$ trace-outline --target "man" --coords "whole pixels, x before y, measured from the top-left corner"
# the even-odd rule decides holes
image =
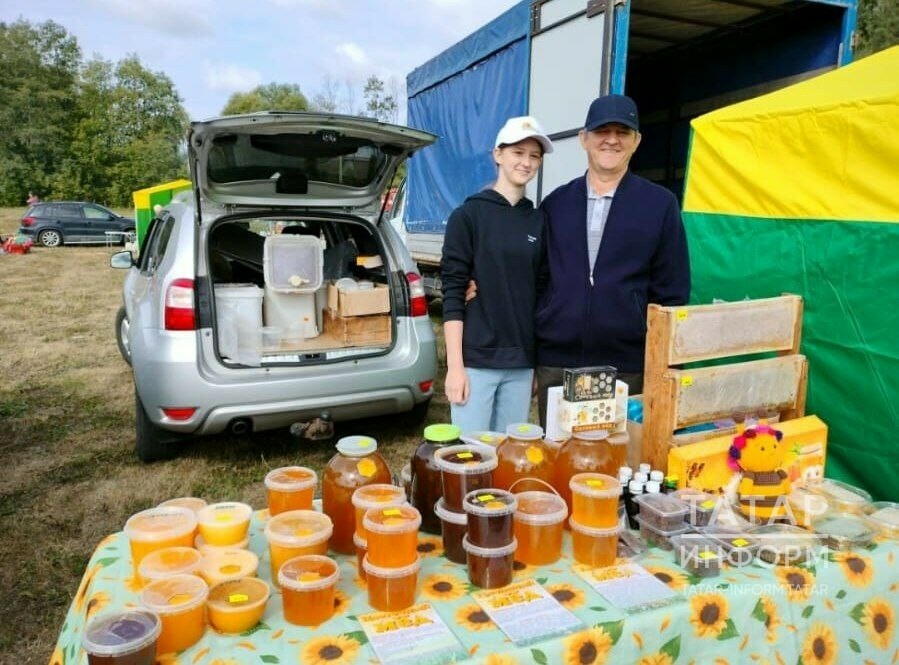
[[[628,165],[641,140],[637,109],[633,99],[623,95],[607,95],[592,101],[579,140],[587,155],[587,174],[555,189],[540,205],[548,217],[546,241],[548,282],[538,301],[536,313],[537,359],[536,377],[541,425],[546,428],[547,389],[562,383],[562,369],[609,364],[617,368],[619,378],[628,384],[630,394],[642,393],[647,304],[679,305],[687,302],[691,288],[686,238],[677,201],[670,191],[628,171]]]

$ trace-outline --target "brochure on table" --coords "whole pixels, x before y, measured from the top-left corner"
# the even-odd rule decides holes
[[[467,658],[467,651],[435,611],[430,604],[417,604],[405,610],[396,612],[377,612],[357,617],[367,637],[381,663],[392,665],[404,665],[409,664],[424,665],[444,663]]]
[[[580,564],[575,565],[574,570],[610,603],[620,610],[633,614],[685,600],[684,596],[673,590],[640,565],[628,562],[621,562],[611,566],[600,568],[594,568]]]
[[[472,593],[473,597],[491,619],[516,646],[527,645],[551,637],[567,634],[585,628],[584,624],[573,614],[565,608],[548,592],[532,578],[497,589],[482,590]]]

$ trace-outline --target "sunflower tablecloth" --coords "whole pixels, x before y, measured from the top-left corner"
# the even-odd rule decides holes
[[[515,580],[534,579],[585,625],[581,631],[516,648],[473,599],[465,566],[452,563],[443,556],[441,537],[422,534],[418,542],[422,560],[418,601],[430,604],[459,640],[467,663],[488,665],[630,663],[645,665],[732,663],[819,665],[835,663],[899,663],[895,624],[899,592],[896,540],[878,540],[869,548],[851,552],[822,551],[805,565],[775,566],[759,563],[738,567],[724,567],[718,577],[698,578],[676,565],[672,552],[652,547],[635,560],[685,598],[681,602],[631,615],[615,608],[574,571],[567,533],[563,558],[553,565],[538,567],[515,565]],[[209,628],[201,641],[184,652],[160,656],[159,663],[186,665],[277,664],[306,665],[344,665],[379,662],[357,617],[370,613],[366,590],[356,575],[356,557],[337,557],[341,568],[334,618],[314,630],[293,626],[283,620],[280,594],[274,590],[261,624],[247,634],[227,637]],[[132,578],[128,541],[121,531],[104,539],[94,553],[67,614],[50,664],[87,663],[80,639],[87,619],[107,610],[138,605],[138,590]],[[263,532],[267,512],[259,510],[252,519],[250,548],[260,556],[259,576],[269,581],[268,549]]]

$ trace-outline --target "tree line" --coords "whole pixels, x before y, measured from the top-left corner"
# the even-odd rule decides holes
[[[96,57],[85,62],[76,38],[52,20],[37,25],[21,19],[11,24],[0,22],[0,126],[5,130],[0,136],[0,206],[22,206],[29,190],[46,199],[91,200],[118,208],[132,205],[131,191],[188,176],[184,141],[189,119],[174,84],[165,73],[148,70],[134,54],[114,63]],[[249,92],[232,94],[221,113],[226,115],[272,109],[294,111],[319,110],[372,116],[395,123],[397,114],[396,94],[387,92],[384,82],[372,75],[365,84],[363,108],[355,108],[355,98],[328,94],[338,89],[333,82],[310,104],[297,84],[264,84]]]
[[[116,63],[96,58],[84,62],[78,40],[53,20],[36,25],[21,19],[12,23],[0,22],[0,125],[4,130],[0,137],[0,206],[21,206],[29,189],[45,198],[90,200],[118,207],[131,206],[131,191],[188,175],[183,142],[189,120],[173,82],[165,73],[149,71],[134,54]],[[325,78],[322,90],[309,102],[297,84],[270,83],[230,97],[221,113],[225,115],[271,109],[284,110],[316,110],[366,115],[393,123],[397,120],[399,89],[372,75],[365,83],[361,108],[357,107],[353,84]],[[857,56],[863,56],[899,43],[899,0],[859,0]]]

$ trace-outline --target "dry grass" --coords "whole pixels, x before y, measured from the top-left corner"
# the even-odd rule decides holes
[[[133,388],[130,371],[117,352],[113,328],[124,272],[111,269],[107,262],[115,249],[103,247],[35,248],[27,255],[0,255],[2,368],[0,372],[0,465],[8,471],[0,477],[0,586],[13,594],[0,607],[0,663],[47,663],[70,601],[93,549],[104,535],[120,530],[129,515],[168,498],[192,494],[213,501],[229,499],[245,501],[258,508],[264,505],[262,478],[269,468],[298,462],[321,470],[334,451],[330,444],[306,445],[295,442],[285,430],[239,438],[227,436],[211,437],[189,445],[179,459],[150,465],[141,464],[134,455]],[[421,426],[398,424],[394,418],[340,424],[337,435],[364,433],[376,438],[392,470],[397,474],[420,439]],[[0,234],[14,233],[23,209],[0,209]],[[449,416],[445,398],[434,398],[427,422],[443,422]]]

